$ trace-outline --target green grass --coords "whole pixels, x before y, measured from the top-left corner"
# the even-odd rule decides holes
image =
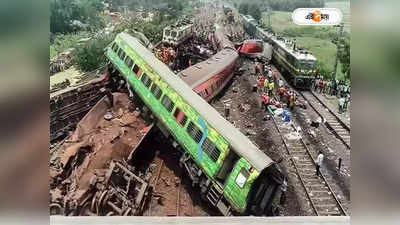
[[[275,11],[271,13],[271,22],[272,28],[275,32],[280,33],[287,29],[291,28],[295,28],[299,26],[295,24],[292,21],[291,13],[289,12],[285,12]],[[262,22],[267,25],[268,21],[268,15],[267,13],[263,13],[262,16]]]
[[[333,71],[336,58],[336,45],[330,40],[338,32],[337,28],[318,26],[303,26],[297,25],[292,22],[291,12],[274,11],[271,15],[271,23],[273,31],[285,37],[296,38],[298,45],[307,49],[321,62],[325,65],[328,70]],[[344,17],[344,21],[345,23],[350,21],[350,2],[346,1],[326,2],[326,7],[338,8],[342,10]],[[262,21],[266,26],[268,22],[267,13],[263,13]],[[339,77],[343,76],[340,63],[339,62],[338,69]],[[350,32],[349,26],[345,27]]]
[[[299,37],[297,38],[296,38],[298,45],[303,47],[307,49],[319,60],[323,62],[325,62],[326,65],[329,70],[333,70],[334,68],[335,61],[336,57],[336,45],[334,44],[330,41],[317,38],[307,37]]]
[[[337,8],[341,10],[343,15],[343,21],[345,25],[345,31],[350,33],[351,23],[351,14],[350,1],[330,1],[325,3],[325,7],[330,8]]]

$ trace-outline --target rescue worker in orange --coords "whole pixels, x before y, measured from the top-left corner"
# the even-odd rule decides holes
[[[286,93],[286,89],[283,85],[279,90],[280,101],[283,101],[283,97],[284,97]]]

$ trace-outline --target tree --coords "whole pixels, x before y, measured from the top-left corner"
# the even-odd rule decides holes
[[[350,41],[347,39],[346,38],[343,42],[343,48],[341,52],[341,54],[339,54],[339,61],[341,62],[342,66],[342,72],[345,76],[345,79],[350,79]]]
[[[103,5],[102,0],[50,0],[50,31],[53,33],[69,33],[74,31],[78,28],[73,26],[73,21],[78,21],[82,24],[87,24],[91,29],[95,29],[103,25],[102,21],[100,18],[100,13],[103,9]]]
[[[258,4],[251,4],[248,8],[248,14],[252,15],[254,19],[259,20],[261,19],[261,14],[260,5]]]
[[[53,33],[67,33],[72,31],[71,22],[75,8],[74,0],[51,0],[50,3],[50,31]]]
[[[74,49],[72,53],[73,64],[81,71],[92,71],[100,67],[105,64],[104,52],[104,48],[115,39],[115,35],[102,35],[90,40],[86,42],[80,46]]]
[[[247,15],[248,13],[249,8],[249,4],[247,3],[241,3],[239,7],[239,12],[242,14]]]
[[[316,67],[320,75],[321,75],[326,79],[331,79],[333,75],[333,72],[327,68],[326,64],[319,60],[317,61],[317,65]]]

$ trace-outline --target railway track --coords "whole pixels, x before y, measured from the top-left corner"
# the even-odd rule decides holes
[[[336,137],[342,141],[345,146],[349,149],[351,149],[350,144],[350,127],[346,124],[338,117],[316,96],[313,93],[309,91],[303,91],[299,93],[303,96],[303,97],[316,112],[316,113],[324,119],[326,125],[333,133]]]
[[[193,216],[193,204],[188,203],[189,196],[185,191],[182,182],[183,177],[181,175],[175,176],[175,174],[167,168],[166,163],[163,159],[156,164],[159,164],[156,174],[156,176],[153,180],[152,185],[154,186],[153,193],[157,196],[163,196],[165,203],[162,203],[166,206],[163,212],[165,216]],[[150,209],[147,216],[152,216],[152,206],[150,203]],[[175,180],[171,178],[175,177]]]
[[[346,216],[348,215],[343,206],[332,189],[324,175],[320,177],[316,174],[316,164],[314,158],[301,136],[293,137],[287,135],[283,135],[283,133],[287,134],[291,134],[295,131],[294,126],[277,119],[272,116],[274,124],[281,136],[286,150],[289,155],[303,187],[314,211],[317,216]]]

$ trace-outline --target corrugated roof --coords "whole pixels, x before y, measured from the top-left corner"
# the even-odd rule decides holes
[[[177,78],[177,77],[166,65],[161,62],[147,49],[139,43],[137,39],[125,33],[118,34],[118,36],[125,41],[130,46],[141,55],[141,56],[153,69],[156,72],[174,89],[185,99],[187,103],[191,105],[200,115],[204,119],[220,134],[230,143],[232,149],[240,156],[247,159],[253,166],[256,170],[261,171],[265,168],[271,165],[274,161],[261,151],[243,134],[224,118],[211,106],[202,98],[198,95],[182,80]]]

